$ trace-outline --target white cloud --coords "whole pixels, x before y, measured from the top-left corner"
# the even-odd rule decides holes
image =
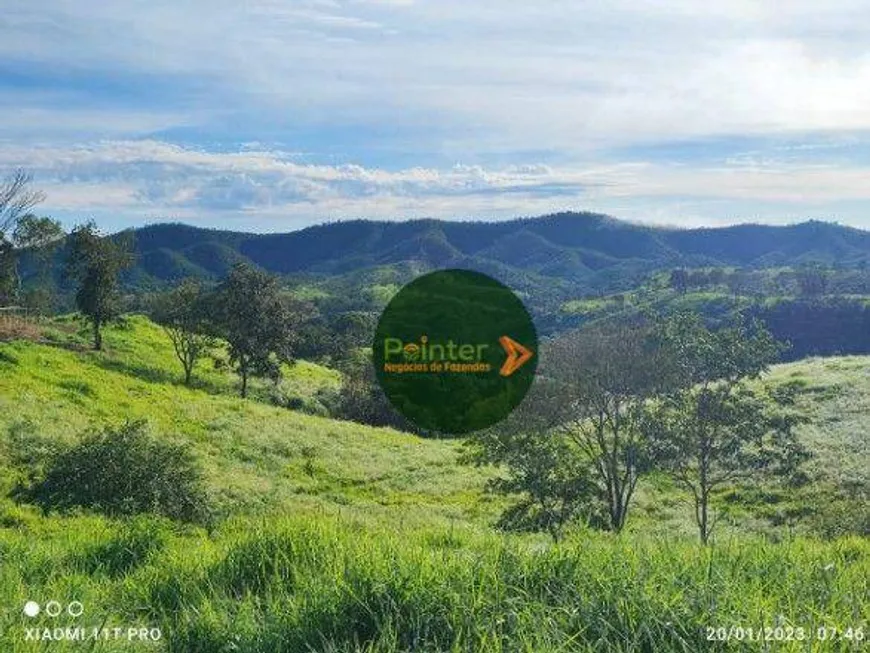
[[[723,164],[700,166],[646,162],[623,162],[607,165],[558,166],[526,163],[498,168],[458,164],[449,168],[412,167],[394,170],[356,165],[319,165],[300,163],[294,154],[249,148],[231,153],[209,152],[156,141],[105,141],[98,144],[7,148],[0,152],[0,167],[26,166],[35,172],[40,185],[48,192],[46,211],[77,212],[81,217],[110,211],[136,219],[146,216],[189,219],[257,216],[263,229],[282,230],[317,221],[349,217],[399,218],[428,217],[489,219],[570,209],[595,209],[658,222],[697,222],[705,209],[727,202],[730,210],[755,204],[822,207],[829,203],[854,202],[870,206],[870,166],[847,167],[747,155]],[[767,210],[773,218],[784,214]],[[683,214],[687,207],[694,207],[690,215]],[[755,214],[744,213],[743,220]]]
[[[6,0],[0,36],[0,102],[6,113],[0,128],[0,166],[27,165],[43,180],[57,211],[116,209],[131,219],[146,214],[178,216],[253,214],[310,221],[336,216],[501,216],[568,208],[597,208],[636,215],[647,201],[650,215],[671,211],[687,221],[726,202],[769,203],[767,211],[868,201],[866,158],[817,161],[799,155],[829,138],[870,130],[870,10],[863,0],[698,2],[694,0],[613,0],[609,2],[490,0],[250,0],[139,0],[121,3],[93,3],[62,0]],[[736,136],[783,137],[795,154],[789,159],[776,150],[711,157],[702,165],[664,163],[649,155],[611,154],[649,144]],[[189,130],[200,149],[172,142],[172,134]],[[342,164],[306,164],[299,149]]]
[[[239,3],[230,0],[156,1],[97,5],[54,0],[13,0],[5,11],[6,29],[0,28],[0,53],[12,60],[24,58],[81,70],[116,71],[204,80],[209,84],[196,104],[206,124],[218,106],[251,118],[258,112],[283,112],[307,123],[319,120],[383,124],[400,114],[424,131],[428,120],[449,127],[443,146],[518,149],[554,147],[570,150],[655,139],[780,130],[870,129],[870,54],[870,11],[857,0],[701,3],[691,0],[591,3],[556,0],[532,3],[513,0],[443,0],[436,2],[331,2],[304,0],[290,4],[273,0]]]

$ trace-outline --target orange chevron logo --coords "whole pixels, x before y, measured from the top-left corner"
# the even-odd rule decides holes
[[[533,357],[533,352],[527,348],[506,335],[499,337],[499,342],[505,351],[507,356],[505,361],[500,370],[500,375],[506,377],[510,376],[529,360]]]

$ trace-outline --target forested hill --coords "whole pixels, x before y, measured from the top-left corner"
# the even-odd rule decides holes
[[[137,266],[130,278],[138,282],[170,281],[189,276],[218,278],[237,261],[249,261],[269,271],[285,275],[335,276],[383,266],[407,266],[415,272],[451,266],[468,267],[494,274],[507,282],[530,289],[546,285],[576,290],[619,290],[632,287],[650,271],[675,266],[771,267],[809,263],[863,267],[870,258],[870,232],[815,220],[790,226],[745,225],[685,230],[639,225],[592,213],[566,213],[500,222],[456,222],[420,220],[402,222],[352,221],[329,223],[286,234],[254,234],[202,229],[180,224],[158,224],[135,230]]]

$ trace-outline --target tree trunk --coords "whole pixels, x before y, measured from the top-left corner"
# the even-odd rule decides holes
[[[18,258],[13,252],[13,273],[15,280],[15,291],[16,298],[14,299],[18,302],[21,302],[22,296],[22,290],[23,284],[19,269],[19,263]]]
[[[247,386],[248,374],[246,368],[242,367],[240,371],[242,381],[241,386],[241,397],[246,399],[247,395]]]
[[[102,341],[101,326],[99,321],[95,320],[93,324],[94,340],[94,350],[98,351],[102,351]]]
[[[709,541],[709,537],[708,502],[707,494],[703,494],[700,500],[697,512],[698,520],[699,533],[702,544],[707,545]]]
[[[192,376],[192,365],[186,365],[185,368],[185,374],[184,385],[189,386],[191,382]]]

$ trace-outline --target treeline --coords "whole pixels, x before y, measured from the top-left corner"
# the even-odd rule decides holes
[[[688,308],[697,312],[712,326],[738,321],[748,324],[757,319],[765,323],[775,338],[789,345],[780,354],[780,361],[785,362],[813,356],[870,355],[870,271],[864,267],[841,269],[805,264],[792,269],[740,270],[721,268],[695,269],[678,268],[649,277],[634,292],[587,298],[589,308],[579,314],[563,308],[555,332],[563,332],[582,325],[604,319],[637,317],[651,310],[663,314]]]
[[[743,311],[743,318],[748,321],[755,319],[763,321],[775,336],[789,345],[780,356],[781,361],[793,361],[811,356],[856,355],[870,354],[870,303],[863,300],[837,297],[827,297],[816,299],[783,300],[770,303],[753,305]]]
[[[90,329],[94,350],[103,349],[103,328],[129,311],[145,313],[164,328],[181,367],[183,383],[192,384],[197,365],[206,359],[225,360],[215,352],[225,353],[229,367],[238,375],[240,396],[247,397],[251,378],[258,377],[279,384],[284,366],[292,364],[297,357],[322,362],[342,372],[343,382],[339,391],[322,391],[316,402],[331,416],[365,423],[413,429],[394,411],[374,380],[365,351],[370,345],[377,317],[372,300],[350,292],[318,302],[297,299],[280,278],[245,263],[235,264],[224,278],[213,283],[189,278],[168,290],[124,294],[123,277],[136,264],[131,231],[110,237],[101,234],[93,222],[82,223],[66,235],[58,223],[25,212],[41,200],[41,194],[29,190],[30,178],[22,173],[0,186],[0,214],[3,225],[15,235],[9,240],[0,232],[0,306],[18,305],[40,314],[54,313],[58,289],[72,296],[73,304],[63,308],[74,309]],[[18,272],[22,256],[41,261],[42,267],[34,284],[25,291]],[[55,283],[55,257],[61,250],[63,289]]]
[[[213,348],[218,340],[225,343],[230,365],[239,376],[241,397],[247,397],[249,378],[264,377],[276,382],[280,380],[282,366],[293,362],[296,315],[282,296],[277,278],[240,262],[214,289],[207,289],[194,281],[186,281],[173,290],[156,297],[151,310],[153,319],[163,326],[171,341],[177,358],[182,365],[185,383],[190,383],[196,363]]]
[[[870,295],[870,268],[863,262],[858,268],[833,268],[815,264],[806,264],[787,269],[760,269],[756,270],[719,268],[701,269],[675,268],[668,274],[668,286],[680,293],[692,291],[726,290],[735,295],[757,297],[792,297],[811,298],[832,295]]]

